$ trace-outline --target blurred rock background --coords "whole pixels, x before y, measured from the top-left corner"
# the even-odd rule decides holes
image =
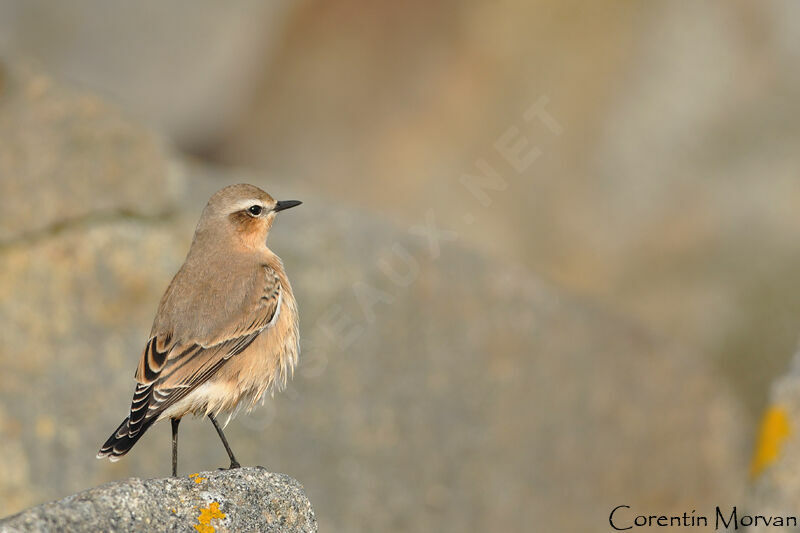
[[[797,340],[800,320],[800,246],[794,237],[800,210],[799,8],[792,2],[616,3],[489,1],[376,3],[363,0],[274,2],[136,4],[87,0],[66,5],[20,0],[0,3],[0,257],[2,277],[0,372],[0,515],[125,475],[161,475],[169,470],[168,428],[154,428],[130,456],[114,466],[94,461],[93,453],[127,408],[133,369],[160,294],[185,253],[193,226],[207,196],[226,183],[247,180],[307,205],[281,219],[272,243],[294,278],[303,312],[304,358],[292,388],[260,411],[231,423],[232,441],[244,460],[288,473],[304,483],[323,530],[464,530],[527,529],[530,523],[565,531],[593,529],[620,502],[662,512],[735,500],[744,488],[755,423],[768,398],[768,382],[784,368]],[[181,470],[206,468],[224,457],[208,424],[186,424]],[[431,247],[423,229],[438,227]]]

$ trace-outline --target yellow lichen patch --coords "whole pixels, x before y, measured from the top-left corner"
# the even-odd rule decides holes
[[[756,478],[769,466],[779,458],[780,452],[784,441],[791,434],[791,429],[788,415],[783,407],[771,406],[763,416],[756,447],[752,460],[750,473],[752,478]]]
[[[200,515],[196,518],[199,523],[193,526],[199,533],[213,533],[216,531],[214,527],[210,525],[212,519],[221,519],[226,517],[226,514],[220,511],[218,502],[211,502],[207,508],[200,508]]]
[[[208,479],[200,476],[199,473],[195,473],[188,476],[193,479],[194,479],[195,483],[199,484]]]

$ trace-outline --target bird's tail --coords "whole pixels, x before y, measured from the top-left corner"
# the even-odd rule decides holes
[[[100,459],[107,457],[113,462],[117,461],[128,452],[156,419],[152,418],[139,425],[136,431],[132,434],[130,423],[130,416],[126,418],[104,444],[99,451],[96,457]]]

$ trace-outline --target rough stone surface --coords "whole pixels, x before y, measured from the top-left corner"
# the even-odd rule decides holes
[[[135,478],[110,483],[69,496],[61,500],[37,506],[10,517],[0,520],[0,532],[28,531],[35,532],[54,531],[87,532],[108,531],[189,531],[193,528],[201,533],[251,531],[278,533],[314,533],[318,530],[314,513],[301,485],[295,480],[283,474],[270,473],[260,468],[242,468],[229,471],[203,472],[182,477],[144,480]]]
[[[301,309],[302,361],[288,390],[258,410],[231,422],[226,432],[240,462],[285,472],[303,481],[324,531],[518,531],[525,530],[594,531],[609,509],[623,501],[643,509],[680,510],[738,492],[743,452],[740,406],[699,354],[549,283],[531,271],[494,260],[460,246],[465,230],[443,232],[437,211],[421,212],[416,223],[401,227],[303,190],[302,184],[179,162],[166,154],[159,165],[178,168],[187,177],[162,218],[143,215],[93,218],[0,247],[0,437],[0,515],[125,476],[158,477],[170,471],[170,425],[157,423],[118,464],[93,459],[97,449],[127,412],[133,388],[132,376],[160,295],[185,256],[197,218],[210,193],[232,181],[249,181],[282,198],[303,200],[305,205],[278,217],[269,244],[283,258]],[[179,473],[225,465],[225,455],[210,423],[190,420],[181,425]],[[15,190],[16,202],[30,210],[39,186],[25,178],[37,170],[31,159],[15,160],[15,175],[1,174],[2,188]],[[139,165],[99,144],[96,157],[119,161],[118,186],[103,189],[112,200],[137,181]],[[47,133],[69,146],[74,133],[66,126]],[[69,202],[73,189],[66,186],[60,202]],[[0,142],[0,157],[16,158]],[[75,168],[61,180],[81,180]],[[91,209],[82,196],[75,201]]]

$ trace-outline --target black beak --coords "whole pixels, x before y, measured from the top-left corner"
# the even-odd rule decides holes
[[[295,207],[303,203],[301,201],[291,200],[286,201],[278,201],[275,206],[273,210],[276,212]]]

